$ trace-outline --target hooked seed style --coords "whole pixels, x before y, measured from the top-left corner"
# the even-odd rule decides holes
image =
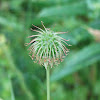
[[[29,49],[27,49],[31,52],[29,52],[29,56],[31,57],[33,61],[39,63],[41,65],[45,66],[46,63],[48,67],[49,65],[52,69],[53,65],[57,65],[61,62],[63,61],[64,57],[68,54],[69,50],[65,45],[66,43],[68,46],[72,46],[68,44],[65,42],[70,41],[62,38],[63,37],[58,36],[58,34],[62,34],[67,32],[54,32],[44,26],[43,22],[41,21],[42,24],[45,30],[43,30],[40,28],[32,24],[34,27],[38,29],[39,30],[35,30],[31,29],[32,31],[39,32],[37,33],[39,34],[30,36],[27,38],[32,38],[33,36],[33,39],[29,42],[31,43],[27,43],[25,44],[26,46],[30,45]]]

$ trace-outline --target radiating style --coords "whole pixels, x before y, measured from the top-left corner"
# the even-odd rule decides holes
[[[46,65],[52,67],[53,65],[57,65],[61,62],[63,61],[64,57],[68,54],[69,50],[65,45],[66,44],[68,45],[66,46],[72,46],[68,44],[67,43],[67,41],[69,41],[57,35],[62,34],[67,32],[56,32],[52,31],[44,26],[43,22],[41,21],[42,24],[45,30],[42,29],[34,25],[33,26],[39,30],[35,30],[31,29],[32,31],[39,32],[37,33],[39,34],[30,36],[27,38],[34,38],[29,42],[31,43],[27,43],[25,44],[26,46],[30,45],[29,49],[27,49],[31,52],[29,52],[29,56],[31,57],[33,61],[39,63],[41,65],[46,66],[43,64],[48,64]]]

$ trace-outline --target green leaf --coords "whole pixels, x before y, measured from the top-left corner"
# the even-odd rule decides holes
[[[23,30],[24,28],[23,24],[20,23],[20,25],[17,21],[11,20],[10,20],[7,18],[0,17],[0,25],[2,25],[6,27],[6,28],[19,30]]]
[[[64,65],[65,66],[59,69],[61,70],[58,70],[53,73],[52,73],[51,77],[51,81],[59,80],[60,79],[64,77],[77,71],[88,66],[93,64],[94,63],[98,61],[100,61],[100,44],[98,43],[94,44],[92,44],[84,48],[72,56],[71,56],[69,60],[67,59]]]
[[[39,18],[41,17],[38,17],[34,18],[32,22],[35,24],[33,25],[42,26],[41,23],[41,21],[43,21],[45,25],[51,25],[49,24],[54,23],[62,19],[60,18],[62,17],[56,17],[55,19],[52,17],[43,17]]]
[[[65,15],[70,16],[74,15],[72,16],[77,15],[83,15],[87,14],[87,6],[86,2],[81,2],[77,3],[69,5],[58,6],[54,7],[46,8],[41,11],[38,16],[41,17],[55,16],[60,16]]]
[[[41,0],[37,1],[38,0],[32,0],[32,4],[33,2],[34,6],[38,6],[38,8],[46,7],[58,5],[69,4],[77,2],[81,1],[79,0],[74,0],[76,1],[72,0],[43,0],[45,1]],[[80,0],[83,1],[85,0]]]
[[[10,3],[11,10],[12,9],[18,11],[23,10],[21,8],[21,4],[22,4],[24,0],[18,0],[20,1],[15,0],[11,0]]]

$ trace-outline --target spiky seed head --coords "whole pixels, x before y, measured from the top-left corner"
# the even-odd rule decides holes
[[[29,42],[31,43],[27,43],[25,44],[26,46],[30,45],[29,49],[27,49],[31,52],[29,52],[29,56],[31,57],[33,61],[39,63],[39,64],[44,66],[47,70],[47,67],[46,66],[52,66],[51,67],[51,69],[53,65],[57,65],[61,62],[62,62],[66,54],[67,55],[69,51],[65,45],[66,43],[69,47],[71,45],[69,45],[65,42],[70,40],[66,40],[59,36],[57,35],[59,34],[66,33],[64,32],[54,32],[49,29],[45,28],[45,27],[42,21],[41,22],[45,30],[43,30],[40,28],[34,25],[32,25],[38,29],[39,30],[36,30],[30,29],[39,33],[37,35],[33,35],[28,37],[29,38],[33,37],[33,39]],[[45,63],[47,65],[45,66]]]

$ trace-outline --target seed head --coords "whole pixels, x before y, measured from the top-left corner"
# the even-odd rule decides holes
[[[26,46],[30,45],[29,49],[27,49],[31,52],[29,52],[29,56],[31,57],[33,61],[39,63],[41,65],[45,66],[45,64],[48,66],[58,65],[61,61],[62,62],[66,54],[67,55],[69,51],[69,50],[65,45],[66,43],[69,47],[71,45],[69,45],[65,42],[70,40],[66,40],[59,36],[58,35],[58,34],[62,34],[67,32],[54,32],[47,28],[46,29],[42,21],[41,22],[45,30],[43,30],[40,28],[34,25],[33,26],[39,30],[35,30],[31,29],[33,31],[39,32],[38,33],[37,35],[33,35],[28,37],[29,38],[33,37],[33,39],[29,42],[31,43],[27,43],[25,44]]]

